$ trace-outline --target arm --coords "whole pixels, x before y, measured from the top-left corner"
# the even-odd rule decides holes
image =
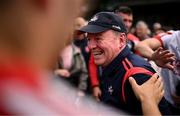
[[[90,55],[89,66],[89,75],[91,83],[92,88],[94,86],[98,86],[99,84],[98,75],[97,71],[97,67],[95,63],[94,64],[94,59],[92,54]]]
[[[72,56],[73,52],[73,49],[71,44],[69,45],[67,45],[62,51],[60,55],[60,56],[62,60],[62,67],[66,69],[70,69],[71,65],[72,67],[72,62],[73,54]]]
[[[55,75],[56,75],[67,78],[70,76],[70,72],[68,70],[64,69],[57,69],[54,71]]]
[[[135,80],[131,77],[130,76],[129,81],[135,94],[137,98],[137,99],[141,101],[142,111],[143,111],[143,115],[161,115],[161,114],[158,108],[158,105],[164,94],[163,84],[161,79],[160,77],[159,79],[157,74],[154,74],[149,80],[141,85],[138,85]]]
[[[151,59],[153,52],[154,54],[154,50],[155,50],[161,46],[161,45],[160,41],[154,38],[150,38],[152,39],[147,39],[138,43],[135,47],[135,50],[139,52],[137,53],[141,53],[139,54],[142,55],[142,56],[147,58],[150,59]]]
[[[100,101],[101,91],[99,85],[99,83],[97,71],[97,67],[95,63],[94,62],[93,56],[91,54],[89,64],[89,75],[91,82],[92,89],[93,93],[93,95],[97,101]]]
[[[162,44],[161,43],[158,39],[154,38],[150,39],[147,39],[143,41],[138,43],[135,47],[135,50],[139,52],[138,53],[144,57],[148,58],[149,60],[153,60],[157,65],[163,68],[167,68],[171,70],[173,70],[174,67],[171,62],[173,62],[175,59],[175,55],[168,50],[163,50],[165,49],[161,48]]]

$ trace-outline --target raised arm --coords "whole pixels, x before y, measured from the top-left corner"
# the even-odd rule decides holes
[[[173,70],[174,66],[173,67],[172,63],[175,59],[175,55],[168,50],[163,49],[161,46],[162,46],[161,42],[158,39],[154,38],[150,38],[152,39],[147,39],[138,43],[135,47],[135,50],[139,52],[137,53],[140,53],[140,55],[146,58],[148,58],[148,60],[152,60],[159,66],[163,68],[167,68],[171,70]]]
[[[91,83],[91,84],[93,95],[97,101],[100,101],[101,91],[101,90],[99,86],[98,72],[96,71],[98,70],[97,67],[97,66],[94,62],[93,55],[91,54],[89,62],[89,75]]]
[[[161,47],[161,45],[160,41],[154,38],[150,38],[152,39],[147,39],[138,43],[135,47],[135,50],[139,52],[137,53],[140,53],[140,55],[146,58],[151,59],[153,52],[154,54],[154,50],[155,50],[160,47]]]

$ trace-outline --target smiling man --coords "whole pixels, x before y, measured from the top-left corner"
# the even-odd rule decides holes
[[[127,77],[127,72],[136,66],[136,70],[133,70],[133,77],[140,85],[147,81],[151,76],[149,75],[155,73],[152,67],[145,60],[138,56],[132,53],[127,46],[127,36],[126,38],[127,31],[125,26],[121,18],[117,15],[113,13],[109,12],[99,12],[89,21],[88,25],[83,27],[80,31],[88,33],[88,46],[94,57],[95,64],[103,67],[102,76],[100,79],[100,84],[102,92],[101,101],[107,104],[126,111],[133,114],[142,114],[141,106],[143,108],[143,103],[137,100],[129,82],[130,81],[126,81]],[[165,99],[163,98],[160,102],[153,104],[155,109],[159,103],[159,108],[162,114],[168,114],[170,113]],[[150,104],[145,104],[151,106],[152,106],[151,102]]]

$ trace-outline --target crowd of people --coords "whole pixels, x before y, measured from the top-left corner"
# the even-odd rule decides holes
[[[85,20],[82,16],[80,9],[83,3],[81,0],[16,0],[1,0],[0,3],[0,49],[1,53],[0,58],[0,115],[39,115],[43,114],[50,115],[134,115],[180,115],[180,30],[169,30],[157,22],[154,23],[152,32],[146,22],[141,20],[136,23],[135,27],[132,27],[133,21],[133,10],[127,6],[120,6],[115,8],[114,12],[98,12],[89,20]]]

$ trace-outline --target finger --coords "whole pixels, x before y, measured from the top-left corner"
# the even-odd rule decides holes
[[[99,101],[100,101],[101,93],[102,92],[99,92],[96,97],[96,100]]]
[[[162,60],[162,62],[166,63],[170,63],[175,61],[175,59],[173,58],[161,58]]]
[[[162,82],[162,78],[160,76],[155,83],[156,87],[158,87],[159,88]],[[160,89],[161,89],[161,88],[160,87]]]
[[[170,53],[170,51],[168,50],[162,50],[160,54],[164,56],[165,55]]]
[[[166,59],[170,59],[175,60],[175,58],[174,54],[170,53],[164,55],[160,58]]]
[[[156,82],[158,77],[159,77],[157,73],[153,74],[153,76],[147,81],[155,83]]]
[[[100,101],[99,97],[96,96],[95,98],[97,102],[101,102]]]
[[[153,54],[156,56],[158,55],[159,56],[160,55],[162,50],[160,48],[156,50],[155,50]]]
[[[173,71],[174,69],[174,65],[173,65],[169,63],[167,65],[166,63],[163,67],[163,68],[167,68]]]
[[[161,53],[161,52],[163,49],[164,48],[160,47],[154,52],[160,53]]]
[[[165,54],[164,56],[169,57],[175,57],[175,54],[170,52],[170,53]]]
[[[129,81],[132,87],[132,88],[134,91],[138,90],[139,85],[138,85],[133,77],[129,77]]]

